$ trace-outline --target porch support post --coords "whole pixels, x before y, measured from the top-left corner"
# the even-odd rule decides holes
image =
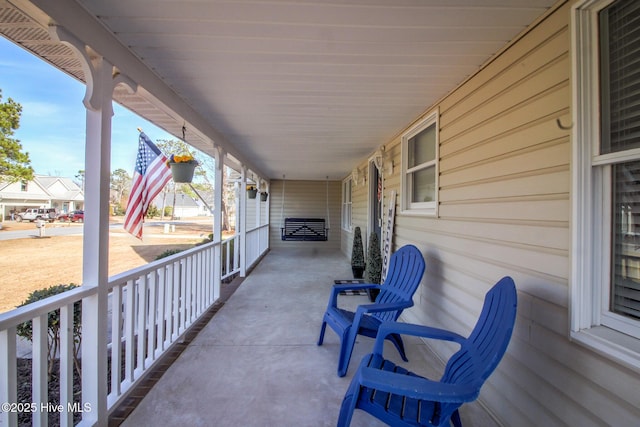
[[[272,199],[270,187],[270,184],[267,184],[266,190],[269,195],[265,204],[265,219],[264,224],[269,225],[270,223],[270,204]],[[267,227],[265,241],[261,243],[261,255],[270,245],[270,233],[269,231],[270,227]]]
[[[91,425],[106,426],[108,421],[107,394],[107,325],[109,218],[110,164],[111,151],[112,97],[114,87],[120,83],[125,83],[133,90],[135,85],[119,73],[117,69],[105,59],[60,27],[53,26],[49,29],[52,37],[71,47],[78,55],[83,66],[86,82],[86,92],[83,102],[86,108],[85,179],[85,210],[87,214],[84,222],[83,243],[83,264],[82,287],[97,288],[96,293],[82,300],[82,342],[81,346],[82,362],[82,403],[91,409],[83,413],[83,424]]]
[[[246,277],[246,257],[247,249],[246,245],[247,215],[247,182],[246,180],[247,168],[243,165],[241,169],[241,186],[239,200],[239,214],[237,228],[239,224],[239,237],[240,273],[240,277]]]
[[[111,73],[112,67],[103,57],[94,61],[93,102],[84,102],[87,109],[86,119],[85,194],[85,207],[86,217],[84,225],[83,252],[83,286],[97,287],[98,293],[83,300],[82,385],[84,403],[90,403],[92,410],[88,418],[99,425],[107,425],[107,297],[108,267],[109,187],[112,105],[111,94],[112,84]]]
[[[214,264],[213,301],[220,299],[220,292],[222,269],[222,252],[221,254],[222,247],[221,243],[222,239],[222,222],[223,218],[222,211],[222,203],[224,188],[224,151],[221,147],[216,147],[215,155],[214,188],[213,228],[214,244]]]

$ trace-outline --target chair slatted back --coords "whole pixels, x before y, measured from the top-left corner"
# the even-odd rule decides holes
[[[385,303],[391,303],[403,301],[411,301],[414,294],[422,278],[425,267],[425,262],[420,251],[413,245],[405,245],[397,251],[391,256],[387,275],[379,293],[375,301],[376,304]],[[403,310],[396,310],[385,312],[375,313],[371,315],[382,321],[395,321],[400,315]]]
[[[481,314],[471,334],[459,351],[450,358],[443,374],[442,381],[448,383],[483,383],[495,369],[506,350],[513,330],[517,308],[517,295],[514,281],[509,277],[504,277],[486,294]]]

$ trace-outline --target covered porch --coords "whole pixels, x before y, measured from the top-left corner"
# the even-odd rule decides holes
[[[332,279],[350,275],[347,260],[357,226],[365,236],[382,233],[380,225],[396,220],[384,235],[392,251],[410,243],[418,247],[426,261],[427,271],[403,320],[468,333],[474,325],[486,291],[501,277],[511,275],[518,288],[518,319],[506,355],[479,395],[492,417],[470,404],[461,409],[464,424],[535,426],[636,426],[640,417],[640,314],[621,314],[605,300],[620,290],[609,270],[624,263],[630,275],[620,282],[638,286],[640,246],[626,252],[637,239],[638,209],[616,204],[618,199],[640,204],[640,149],[636,146],[594,156],[612,136],[595,128],[610,125],[600,113],[614,105],[601,96],[611,83],[592,70],[623,67],[617,57],[601,56],[598,43],[625,38],[632,78],[618,94],[636,107],[639,0],[432,1],[416,0],[277,1],[89,0],[0,0],[0,33],[86,84],[86,188],[82,287],[0,317],[0,402],[16,402],[16,326],[33,320],[33,404],[49,402],[46,389],[47,315],[59,309],[61,325],[60,403],[82,403],[81,425],[106,425],[162,360],[218,301],[225,275],[237,272],[245,281],[124,421],[125,425],[333,425],[355,363],[370,346],[365,338],[358,343],[347,378],[336,377],[337,339],[330,331],[322,348],[315,344]],[[232,241],[220,240],[222,192],[216,187],[212,242],[115,277],[107,277],[108,217],[113,101],[118,102],[215,159],[215,184],[224,183],[223,166],[238,173],[238,224]],[[281,218],[322,218],[333,219],[328,242],[281,242]],[[412,366],[437,370],[452,348],[414,341],[408,351]],[[74,305],[82,304],[82,401],[72,391]],[[245,184],[270,194],[266,202],[246,200]],[[32,425],[47,425],[47,411],[35,411]],[[18,425],[15,414],[2,413],[2,427]],[[612,174],[618,164],[628,164],[630,177]],[[74,412],[61,413],[61,425],[72,425]],[[371,418],[357,418],[353,425],[373,425]],[[612,235],[624,242],[613,254]],[[359,297],[348,296],[347,304],[357,304]],[[639,123],[637,107],[629,116]],[[613,212],[625,213],[617,224]],[[640,293],[628,299],[637,305]]]
[[[351,277],[349,261],[340,251],[275,249],[269,252],[190,343],[170,367],[151,373],[152,377],[159,378],[152,388],[133,391],[132,396],[144,396],[139,403],[137,398],[129,398],[110,415],[109,425],[137,426],[145,425],[240,426],[332,426],[336,423],[342,398],[362,356],[371,350],[374,341],[363,336],[358,339],[347,376],[340,378],[336,374],[339,345],[338,337],[329,329],[322,347],[316,345],[320,325],[333,279]],[[424,342],[409,338],[406,343],[411,369],[437,379],[444,366]],[[497,425],[478,401],[461,408],[464,426],[490,426]],[[366,414],[356,412],[352,426],[373,426],[384,425]],[[367,296],[349,295],[340,297],[341,306],[350,307],[369,302]],[[392,345],[385,354],[397,361],[401,361]]]

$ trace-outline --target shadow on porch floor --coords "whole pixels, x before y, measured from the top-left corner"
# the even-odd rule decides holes
[[[110,425],[136,426],[149,425],[232,426],[335,426],[342,398],[362,356],[371,350],[373,340],[362,336],[358,339],[347,376],[340,379],[336,374],[339,339],[329,328],[323,346],[316,346],[320,325],[333,279],[351,277],[349,262],[341,253],[318,250],[272,250],[235,291],[230,287],[226,292],[233,293],[225,303],[207,313],[191,342],[175,349],[176,361],[162,361],[161,365],[110,418]],[[438,378],[443,367],[420,340],[409,338],[406,342],[411,369],[433,378]],[[461,415],[465,427],[497,425],[476,401],[461,408]],[[357,410],[351,426],[379,426],[384,424]],[[340,300],[341,305],[354,307],[368,301],[367,296],[342,296]],[[385,349],[385,355],[400,361],[394,348]]]

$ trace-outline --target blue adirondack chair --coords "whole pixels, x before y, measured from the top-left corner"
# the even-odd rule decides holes
[[[344,397],[337,426],[344,427],[349,426],[355,408],[362,409],[390,425],[397,426],[448,426],[451,420],[456,427],[462,427],[458,409],[462,404],[476,399],[484,382],[497,366],[507,348],[516,318],[517,296],[513,280],[509,277],[504,277],[486,294],[483,308],[477,324],[468,339],[449,331],[424,326],[393,322],[386,322],[380,326],[372,354],[364,357]],[[440,381],[433,381],[419,376],[382,357],[384,338],[390,334],[404,334],[456,342],[462,347],[450,358]]]
[[[332,290],[326,311],[323,318],[318,345],[322,345],[327,324],[339,335],[341,343],[337,373],[341,377],[346,374],[357,334],[375,338],[380,324],[385,321],[392,321],[397,320],[403,310],[413,305],[412,298],[421,280],[425,267],[425,263],[421,253],[414,245],[406,245],[394,253],[390,258],[389,267],[386,278],[383,284],[359,284],[335,285]],[[355,313],[337,307],[339,292],[347,290],[362,290],[365,289],[377,289],[380,291],[373,304],[359,305]],[[387,338],[395,345],[403,360],[407,361],[402,340],[398,334],[390,334]]]

